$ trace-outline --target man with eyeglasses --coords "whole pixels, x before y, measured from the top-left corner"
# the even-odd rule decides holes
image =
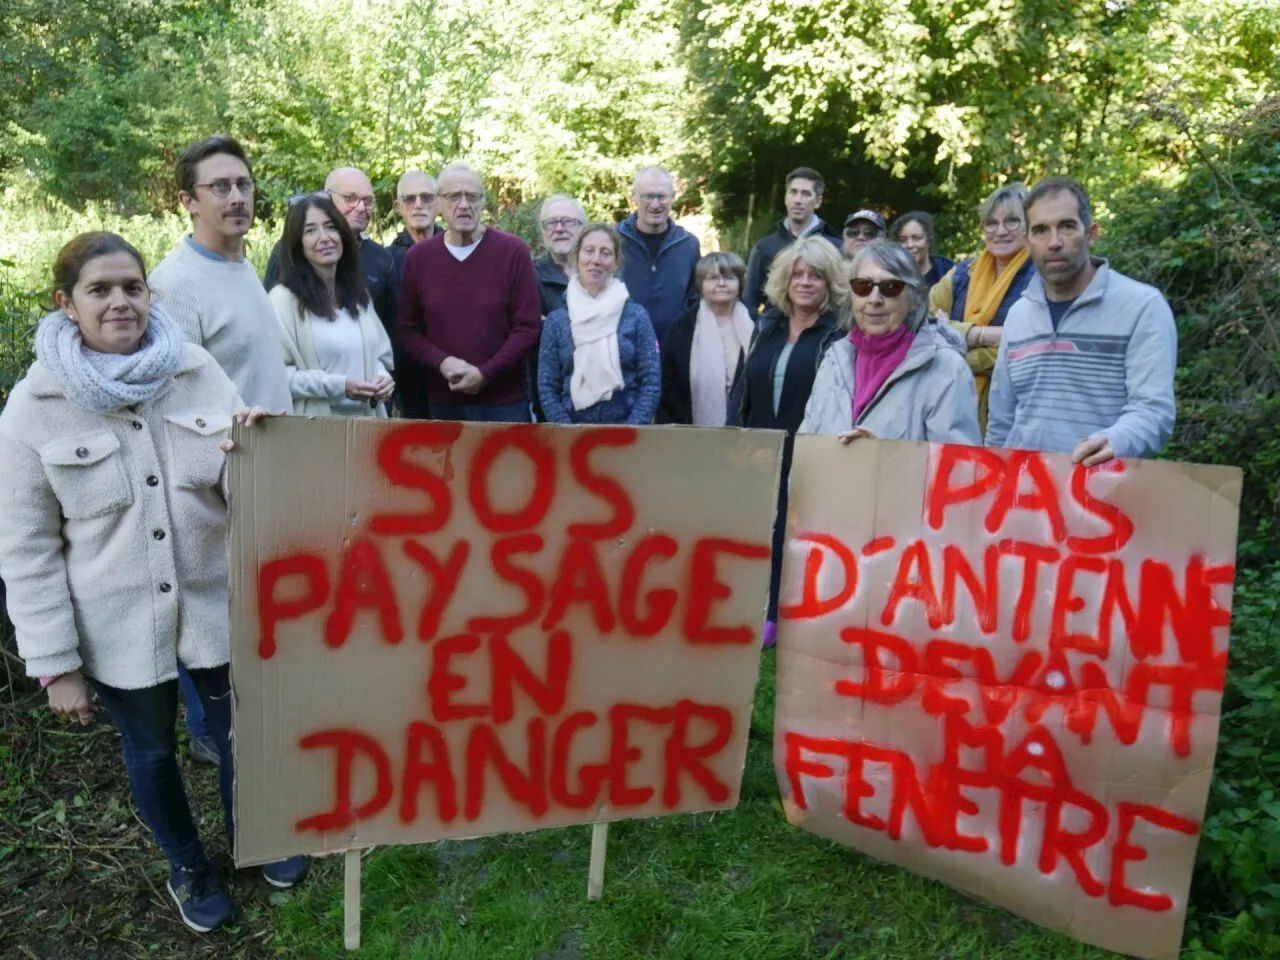
[[[539,210],[540,239],[545,252],[533,261],[540,291],[541,311],[544,318],[563,305],[568,283],[567,269],[572,248],[587,221],[584,207],[575,199],[563,193],[546,198]]]
[[[409,171],[402,175],[397,185],[396,209],[405,226],[387,248],[395,262],[398,276],[402,276],[404,259],[409,248],[441,231],[436,222],[437,212],[437,185],[433,176],[419,171]]]
[[[862,209],[851,214],[845,219],[842,235],[842,251],[846,260],[852,260],[862,249],[884,240],[886,232],[886,224],[883,216],[874,210]]]
[[[399,276],[393,256],[365,232],[373,218],[375,201],[372,184],[367,175],[358,168],[347,166],[334,169],[326,179],[324,188],[352,230],[360,239],[359,259],[367,290],[380,320],[393,340],[397,323]],[[268,291],[278,283],[279,241],[277,241],[268,260],[263,283]]]
[[[448,166],[438,177],[438,199],[447,230],[411,247],[405,255],[401,297],[401,314],[396,340],[407,365],[406,375],[424,382],[433,419],[478,422],[529,422],[530,414],[526,359],[538,342],[541,329],[540,298],[530,250],[520,238],[482,224],[485,195],[480,173],[461,163]]]
[[[640,169],[634,181],[633,196],[637,211],[618,226],[624,254],[621,275],[632,300],[645,307],[660,343],[670,324],[696,301],[695,268],[701,256],[699,239],[672,221],[670,214],[675,194],[673,177],[661,166]]]
[[[251,168],[241,145],[230,136],[215,135],[191,145],[182,153],[175,168],[180,201],[191,218],[192,231],[154,268],[148,281],[161,303],[182,328],[188,339],[209,352],[236,386],[243,402],[275,412],[293,409],[275,311],[251,263],[246,259],[244,238],[253,222],[255,189]]]
[[[752,249],[748,260],[743,301],[753,312],[759,312],[769,305],[764,289],[773,260],[784,249],[801,237],[811,234],[823,236],[839,249],[841,245],[841,236],[816,213],[822,202],[825,182],[821,174],[812,168],[800,167],[789,172],[785,181],[785,201],[786,216],[779,221],[776,229],[757,243]]]
[[[175,170],[180,202],[191,218],[192,230],[152,271],[148,282],[159,304],[175,319],[189,341],[205,349],[232,380],[244,404],[284,415],[293,408],[276,312],[251,263],[245,258],[245,237],[253,222],[255,190],[251,167],[240,143],[227,135],[212,135],[189,146],[180,156]],[[217,766],[220,757],[206,727],[199,696],[186,668],[178,664],[178,680],[186,706],[186,721],[190,736],[189,755],[198,762]],[[303,857],[293,857],[263,867],[264,876],[274,885],[287,888],[305,876],[308,861]],[[188,902],[201,907],[198,896]]]

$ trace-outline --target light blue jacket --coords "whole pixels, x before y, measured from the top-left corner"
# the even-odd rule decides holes
[[[1105,436],[1117,457],[1152,457],[1164,447],[1175,425],[1174,377],[1177,352],[1177,332],[1170,307],[1157,289],[1112,271],[1105,260],[1094,257],[1097,273],[1054,330],[1041,278],[1037,275],[1008,314],[992,380],[986,446],[1069,453],[1084,439]]]
[[[950,326],[927,322],[917,332],[905,357],[853,422],[855,347],[847,336],[832,344],[819,367],[799,433],[837,434],[851,430],[855,425],[866,428],[878,438],[981,446],[975,382],[963,354],[963,342]]]

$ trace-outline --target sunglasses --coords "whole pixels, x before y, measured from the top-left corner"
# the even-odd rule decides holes
[[[326,190],[321,190],[310,193],[304,193],[291,196],[288,200],[288,206],[293,207],[312,198],[318,198],[332,201],[333,198],[331,192]]]
[[[870,296],[874,289],[878,289],[883,296],[890,299],[898,297],[906,287],[906,282],[900,279],[891,279],[876,281],[864,278],[856,278],[851,281],[851,289],[855,295],[864,298]]]

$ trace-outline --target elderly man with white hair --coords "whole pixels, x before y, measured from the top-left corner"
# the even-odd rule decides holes
[[[544,317],[564,305],[564,298],[568,283],[567,269],[574,244],[587,221],[585,210],[579,201],[565,194],[556,194],[547,198],[540,207],[538,216],[541,244],[546,252],[533,261],[540,289],[541,310]]]
[[[434,176],[412,169],[401,176],[397,185],[395,208],[405,226],[387,248],[395,262],[398,275],[402,275],[405,255],[411,246],[443,231],[436,223],[437,213],[437,185]]]
[[[632,299],[645,308],[660,341],[671,323],[696,301],[695,268],[701,256],[699,239],[673,222],[670,213],[675,194],[674,182],[670,173],[661,167],[645,167],[636,174],[633,191],[636,211],[618,226],[624,253],[621,276]]]
[[[528,422],[530,413],[526,365],[528,355],[537,345],[541,329],[540,299],[529,247],[519,238],[481,223],[486,193],[478,171],[459,162],[445,168],[438,177],[437,196],[447,230],[411,247],[405,255],[397,345],[409,365],[408,376],[423,378],[433,419],[480,422]]]

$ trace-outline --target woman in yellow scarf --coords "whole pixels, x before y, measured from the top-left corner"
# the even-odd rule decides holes
[[[1026,221],[1024,205],[1028,190],[1020,182],[999,187],[979,207],[986,249],[977,257],[963,261],[946,274],[932,289],[929,296],[929,310],[943,321],[950,321],[965,338],[968,362],[977,384],[979,403],[979,422],[985,435],[990,377],[994,369],[1006,314],[1021,295],[1034,273],[1026,242]]]

